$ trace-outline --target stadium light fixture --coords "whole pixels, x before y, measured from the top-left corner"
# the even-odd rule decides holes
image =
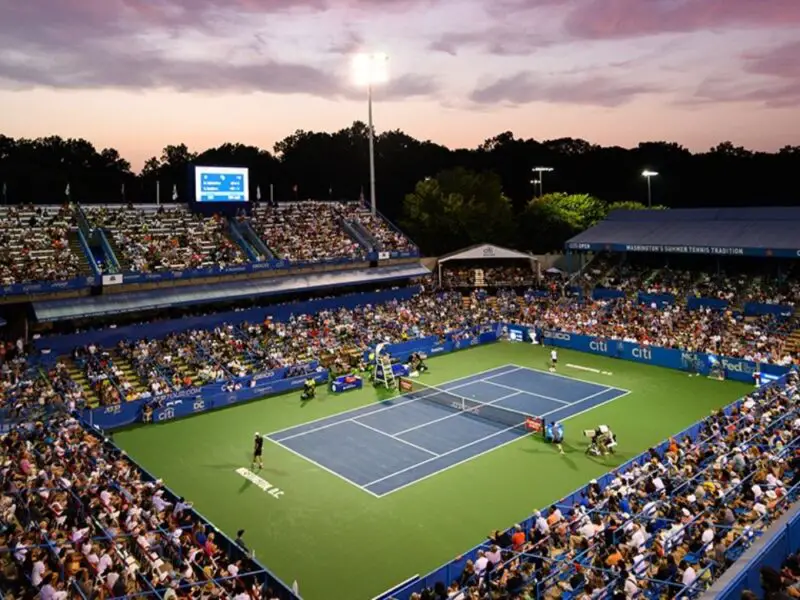
[[[646,169],[642,172],[642,176],[647,179],[648,201],[648,208],[652,207],[651,178],[659,175],[658,172]]]
[[[381,53],[366,53],[356,55],[353,60],[353,70],[356,84],[360,86],[366,86],[368,91],[368,128],[369,150],[370,190],[371,214],[376,215],[375,167],[374,144],[374,135],[372,97],[373,86],[385,83],[389,81],[388,68],[388,55]]]
[[[538,180],[534,180],[538,183],[539,188],[540,196],[543,196],[543,174],[546,172],[552,172],[554,169],[551,167],[537,166],[532,169],[532,171],[538,174]]]

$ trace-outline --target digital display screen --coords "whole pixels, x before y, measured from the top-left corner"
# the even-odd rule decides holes
[[[249,177],[247,168],[226,167],[195,166],[195,201],[199,203],[222,202],[249,202]]]

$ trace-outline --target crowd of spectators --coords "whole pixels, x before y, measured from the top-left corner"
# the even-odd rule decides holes
[[[529,530],[518,525],[492,534],[475,560],[467,561],[462,574],[453,582],[439,582],[433,589],[411,597],[415,600],[430,599],[467,600],[491,598],[549,599],[642,598],[651,599],[696,597],[704,591],[797,499],[800,480],[800,395],[797,390],[798,378],[794,373],[786,385],[758,389],[731,412],[718,411],[705,421],[697,436],[671,439],[665,449],[651,449],[647,460],[612,473],[605,487],[593,480],[572,505],[557,503],[545,511],[535,511]],[[782,574],[772,571],[766,579],[771,592],[793,582],[800,571],[795,560]]]
[[[744,317],[730,310],[720,311],[703,308],[691,311],[682,305],[648,305],[625,299],[586,302],[561,298],[558,294],[519,296],[515,291],[500,289],[492,296],[478,289],[465,296],[455,290],[434,290],[383,304],[324,310],[315,314],[296,314],[286,321],[227,323],[211,329],[194,329],[172,333],[161,339],[127,340],[108,350],[89,346],[75,349],[73,359],[80,366],[102,405],[158,396],[208,383],[231,381],[262,372],[288,368],[286,376],[303,375],[311,362],[333,358],[347,350],[359,355],[377,340],[396,343],[420,337],[444,336],[473,331],[501,321],[636,343],[777,364],[790,364],[798,358],[785,341],[794,329],[792,322],[775,316]],[[123,361],[133,368],[123,369]]]
[[[347,204],[334,202],[304,201],[274,206],[260,205],[254,208],[252,218],[252,227],[278,259],[302,262],[316,262],[331,259],[359,259],[364,257],[365,249],[349,236],[342,227],[342,220],[347,213]]]
[[[79,276],[87,267],[85,257],[75,253],[70,246],[68,236],[70,231],[76,229],[76,221],[71,207],[67,205],[60,207],[6,206],[0,207],[0,281],[4,285],[44,281],[68,280]]]
[[[536,275],[530,266],[477,267],[448,266],[442,269],[442,287],[447,288],[500,287],[521,288],[535,285]]]
[[[141,272],[180,271],[204,268],[220,268],[245,263],[247,259],[242,250],[227,234],[227,222],[225,218],[217,215],[209,217],[190,212],[186,207],[179,205],[138,208],[130,206],[119,206],[83,207],[86,217],[93,225],[106,229],[110,234],[114,248],[123,270]]]
[[[794,306],[800,298],[800,278],[793,267],[781,273],[774,273],[767,269],[745,270],[716,270],[712,272],[701,269],[658,267],[622,262],[610,255],[603,255],[594,262],[584,275],[584,281],[591,286],[621,290],[630,295],[642,292],[649,294],[669,294],[680,300],[690,296],[722,300],[737,305],[752,302],[767,304],[781,304]]]
[[[786,364],[792,361],[792,357],[785,347],[786,336],[792,329],[786,322],[776,316],[743,317],[730,310],[722,311],[705,308],[690,310],[681,305],[663,306],[642,304],[626,299],[562,303],[564,302],[538,303],[527,309],[526,320],[548,329],[567,331],[614,340],[742,358],[753,361]]]
[[[159,481],[151,481],[118,449],[67,415],[13,430],[0,439],[0,545],[9,550],[0,554],[4,592],[7,598],[40,598],[44,600],[64,600],[71,598],[158,597],[173,599],[225,598],[236,600],[273,599],[272,591],[262,589],[252,562],[242,552],[227,554],[220,545],[212,528],[197,518],[184,498],[174,498]]]

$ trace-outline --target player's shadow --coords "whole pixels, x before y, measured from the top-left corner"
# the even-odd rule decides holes
[[[629,459],[628,454],[618,453],[610,454],[604,456],[586,455],[589,460],[600,465],[612,467],[616,465],[626,463]]]
[[[579,468],[577,463],[572,459],[570,455],[580,452],[580,450],[568,444],[563,444],[563,446],[565,453],[559,457],[567,467],[573,470],[578,470]],[[558,449],[550,444],[546,444],[543,442],[539,442],[535,448],[524,448],[524,451],[533,454],[554,454],[558,455]]]

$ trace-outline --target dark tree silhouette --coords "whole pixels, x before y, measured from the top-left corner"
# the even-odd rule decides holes
[[[541,165],[554,168],[544,176],[543,193],[591,194],[607,203],[647,201],[647,185],[640,172],[647,167],[661,173],[652,182],[653,203],[673,207],[702,207],[789,205],[799,203],[795,174],[800,171],[800,146],[787,146],[775,153],[755,152],[726,141],[705,152],[693,153],[678,144],[665,141],[644,142],[633,148],[602,147],[581,139],[566,138],[542,141],[516,138],[512,132],[502,132],[473,149],[452,150],[430,141],[417,139],[397,130],[380,133],[376,139],[376,163],[378,207],[391,221],[409,221],[404,199],[418,191],[418,183],[433,177],[444,187],[437,174],[460,168],[468,170],[456,178],[466,187],[458,192],[472,212],[459,215],[460,236],[450,232],[426,230],[418,224],[410,224],[421,244],[450,249],[457,241],[472,242],[475,221],[481,216],[468,194],[477,177],[489,182],[489,172],[496,178],[500,196],[508,199],[514,227],[495,222],[482,235],[493,235],[496,242],[509,241],[509,235],[520,248],[535,248],[525,218],[539,212],[551,219],[553,207],[528,206],[535,193],[531,168]],[[362,190],[368,195],[368,130],[366,124],[359,122],[332,134],[299,130],[273,145],[272,151],[231,142],[199,152],[182,143],[171,144],[146,162],[140,175],[132,172],[130,164],[113,148],[98,150],[87,140],[52,137],[34,139],[15,139],[0,135],[0,180],[5,191],[4,201],[15,203],[61,203],[68,182],[72,199],[85,203],[119,202],[124,184],[126,201],[140,203],[155,202],[157,181],[160,185],[162,201],[169,201],[175,185],[182,200],[188,199],[192,186],[187,166],[193,163],[246,166],[251,170],[252,194],[259,185],[264,198],[271,184],[278,200],[294,199],[293,187],[297,184],[299,198],[357,199]],[[562,238],[559,224],[549,245]]]

